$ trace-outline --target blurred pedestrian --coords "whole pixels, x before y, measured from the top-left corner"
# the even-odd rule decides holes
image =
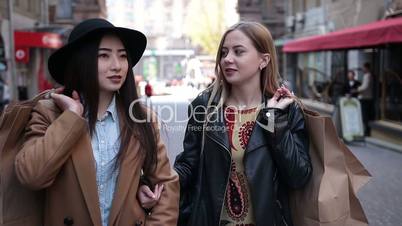
[[[15,166],[17,175],[22,184],[35,190],[44,189],[46,194],[44,221],[44,226],[65,225],[85,225],[108,226],[145,225],[177,225],[179,184],[177,175],[171,170],[165,147],[161,141],[156,121],[144,121],[152,112],[139,104],[132,68],[140,59],[146,47],[146,37],[139,31],[117,27],[102,19],[89,19],[78,24],[72,31],[67,44],[50,56],[48,64],[50,73],[55,80],[64,87],[51,94],[51,99],[39,101],[33,110],[32,117],[26,129],[26,140],[16,158]],[[152,215],[147,215],[136,197],[141,171],[145,174],[152,184],[164,184],[157,207],[153,209]]]
[[[149,81],[146,81],[145,89],[145,93],[148,98],[152,96],[153,94],[153,90],[151,84],[150,85]]]
[[[293,225],[288,200],[288,193],[290,189],[302,188],[309,180],[312,170],[308,149],[308,136],[302,111],[294,101],[294,96],[287,88],[278,86],[278,68],[276,52],[271,34],[263,25],[255,22],[240,22],[227,30],[223,36],[218,50],[215,69],[217,78],[213,86],[200,94],[189,106],[189,119],[183,145],[184,150],[176,159],[174,166],[180,177],[181,193],[181,201],[179,225]]]
[[[363,121],[365,129],[365,135],[368,136],[369,134],[369,123],[373,118],[374,114],[373,91],[373,80],[370,63],[366,62],[363,66],[363,72],[364,72],[363,76],[362,83],[357,89],[358,95],[361,105]]]
[[[345,95],[349,97],[357,97],[358,95],[358,88],[361,84],[357,79],[356,81],[356,76],[354,71],[353,70],[349,70],[348,73],[348,81],[345,86]]]

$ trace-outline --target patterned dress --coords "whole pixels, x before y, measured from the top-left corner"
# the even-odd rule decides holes
[[[245,151],[255,123],[257,114],[259,110],[258,108],[254,108],[245,110],[235,110],[237,109],[227,107],[225,110],[225,121],[228,131],[232,157],[230,177],[229,182],[226,188],[224,203],[222,210],[220,222],[220,226],[253,226],[255,225],[251,200],[250,191],[245,172],[243,160]]]

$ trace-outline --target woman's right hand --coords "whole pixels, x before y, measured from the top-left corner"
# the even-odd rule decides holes
[[[268,100],[267,105],[268,108],[275,108],[282,109],[282,110],[286,108],[292,103],[294,102],[294,97],[293,93],[289,91],[290,90],[283,86],[279,88],[278,88],[271,99]]]
[[[151,209],[157,204],[159,200],[164,186],[162,185],[157,185],[159,184],[155,185],[154,192],[146,185],[141,185],[137,192],[137,196],[139,201],[140,202],[142,207],[146,209]]]
[[[56,89],[55,92],[50,95],[56,104],[62,111],[69,110],[81,116],[83,115],[83,112],[84,108],[81,102],[77,91],[73,91],[72,93],[72,97],[69,97],[63,94],[62,93],[65,87],[61,87]]]

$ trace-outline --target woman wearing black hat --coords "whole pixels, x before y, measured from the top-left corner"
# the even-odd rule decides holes
[[[51,99],[39,101],[33,112],[26,131],[26,140],[16,159],[16,172],[21,183],[33,189],[46,189],[44,226],[65,225],[93,226],[158,225],[176,225],[178,211],[179,187],[177,175],[171,170],[165,147],[160,138],[156,118],[152,112],[139,104],[133,74],[131,68],[139,61],[146,47],[146,37],[136,30],[115,27],[104,19],[91,19],[78,24],[73,30],[66,45],[50,56],[48,64],[51,75],[59,83],[64,86],[51,95]],[[152,184],[162,184],[159,202],[150,215],[146,215],[136,196],[142,170]]]

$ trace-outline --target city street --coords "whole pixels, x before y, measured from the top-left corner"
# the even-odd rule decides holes
[[[402,189],[402,154],[379,147],[368,144],[360,143],[349,145],[353,152],[373,176],[366,186],[361,189],[358,195],[369,221],[369,226],[398,226],[402,225],[402,197],[400,192]],[[187,106],[190,100],[185,95],[163,96],[152,97],[152,105],[154,109],[159,109],[159,117],[165,121],[162,131],[162,136],[165,141],[168,148],[169,157],[172,164],[176,155],[182,151],[182,142],[187,121]],[[169,117],[173,117],[169,111],[170,107],[177,109],[175,117],[180,122],[168,121]]]
[[[142,102],[156,113],[159,119],[160,136],[166,147],[171,166],[182,151],[189,116],[196,109],[188,107],[201,91],[210,88],[225,98],[224,105],[245,109],[228,115],[226,123],[189,127],[190,136],[208,130],[204,156],[208,156],[199,179],[222,179],[225,163],[230,164],[231,176],[227,189],[216,183],[203,183],[213,195],[226,190],[227,198],[200,196],[199,201],[207,208],[197,208],[195,223],[203,225],[266,225],[279,220],[281,225],[292,223],[287,217],[288,206],[283,206],[276,181],[287,182],[291,188],[301,183],[311,170],[295,151],[286,162],[271,158],[275,153],[272,143],[278,136],[282,144],[300,146],[306,138],[280,136],[278,126],[284,124],[289,128],[298,128],[297,113],[289,113],[288,121],[280,121],[283,110],[262,112],[268,128],[275,128],[275,137],[270,139],[264,131],[253,130],[258,112],[262,94],[269,98],[267,105],[274,108],[283,108],[293,96],[302,102],[305,108],[332,118],[339,135],[348,146],[373,177],[357,193],[370,226],[402,226],[402,63],[402,0],[292,0],[214,0],[0,0],[0,118],[0,143],[6,143],[2,151],[0,177],[0,225],[58,225],[62,219],[65,225],[142,225],[146,223],[171,226],[175,223],[177,214],[165,214],[167,210],[174,210],[176,187],[168,184],[169,180],[156,176],[150,179],[165,183],[162,208],[153,209],[153,218],[141,214],[145,200],[123,195],[134,193],[140,184],[131,185],[130,178],[136,163],[126,154],[127,145],[118,146],[118,140],[127,143],[126,126],[115,120],[114,109],[118,109],[118,118],[136,120],[142,114],[136,104]],[[23,145],[31,141],[18,136],[8,136],[8,113],[23,105],[39,105],[38,93],[64,86],[63,94],[73,97],[74,101],[64,96],[51,96],[62,112],[70,110],[86,118],[90,129],[91,143],[94,159],[74,157],[77,149],[68,143],[79,131],[68,127],[76,125],[74,118],[56,120],[56,111],[47,111],[42,115],[53,122],[47,126],[36,126],[36,115],[31,113],[29,125],[41,132],[32,138],[38,145]],[[332,226],[359,226],[354,222],[337,223],[344,219],[332,211],[339,210],[343,216],[356,215],[345,205],[322,206],[326,200],[355,204],[355,196],[335,194],[346,187],[346,175],[330,175],[332,181],[319,180],[317,184],[329,195],[313,197],[317,190],[305,185],[307,198],[297,202],[310,212],[305,202],[319,199],[319,210],[313,211],[317,217],[309,216],[304,223],[298,219],[295,226],[312,226],[312,218],[329,221],[334,217],[339,221]],[[26,190],[25,186],[46,190],[45,204],[32,202],[39,199],[35,193]],[[59,150],[59,146],[65,149],[57,165],[51,163],[59,158],[46,158],[52,150]],[[6,150],[8,146],[16,149],[20,143],[24,147],[21,155]],[[217,145],[223,130],[230,134],[230,139]],[[218,156],[216,149],[226,149],[234,156]],[[151,137],[155,134],[145,129],[138,136]],[[144,150],[152,149],[152,142],[141,142]],[[312,173],[320,172],[319,163],[314,163]],[[341,161],[325,165],[344,166]],[[219,213],[212,207],[225,206]],[[91,196],[97,187],[99,196]],[[108,166],[115,162],[115,171]],[[125,164],[131,167],[126,175]],[[78,167],[90,167],[94,161],[95,169]],[[334,152],[331,148],[324,156]],[[10,137],[22,138],[9,141]],[[314,179],[308,185],[316,185]]]
[[[182,143],[187,123],[187,107],[190,102],[189,99],[188,94],[184,93],[180,95],[152,96],[150,102],[153,109],[157,114],[161,122],[161,136],[163,140],[164,140],[168,150],[168,155],[171,162],[173,164],[176,155],[182,151]]]
[[[367,144],[366,146],[360,145],[349,146],[353,152],[361,161],[370,173],[372,174],[372,178],[367,185],[362,188],[358,194],[358,196],[362,204],[371,226],[402,226],[402,197],[401,193],[402,187],[402,154],[397,152],[392,151]]]

